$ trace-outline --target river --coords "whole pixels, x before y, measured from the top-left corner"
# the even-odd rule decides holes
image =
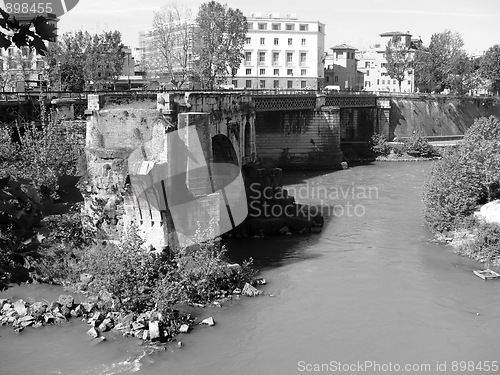
[[[57,328],[27,329],[18,336],[7,328],[0,328],[0,375],[59,374],[112,374],[136,372],[140,374],[205,374],[285,374],[326,372],[348,374],[404,373],[409,374],[473,374],[496,373],[494,360],[500,366],[500,300],[498,294],[500,282],[485,282],[473,275],[472,270],[483,266],[453,254],[450,248],[432,241],[432,236],[421,222],[421,191],[430,163],[379,163],[331,173],[311,172],[293,172],[286,175],[287,183],[300,202],[317,205],[330,214],[321,234],[244,240],[228,244],[232,259],[241,260],[250,254],[268,284],[260,288],[268,294],[253,298],[244,298],[225,307],[198,309],[199,318],[213,316],[217,324],[212,327],[197,327],[193,332],[179,336],[183,348],[173,345],[168,350],[134,361],[142,349],[136,340],[118,338],[93,346],[85,336],[87,328],[82,322]],[[22,291],[15,289],[6,293],[21,295]]]

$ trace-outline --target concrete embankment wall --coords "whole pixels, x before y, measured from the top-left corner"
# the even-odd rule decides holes
[[[452,97],[424,98],[415,97],[409,98],[403,98],[393,97],[391,100],[390,119],[388,133],[391,140],[395,137],[406,137],[412,134],[413,131],[420,131],[429,136],[438,136],[461,135],[472,125],[475,119],[485,116],[488,117],[492,115],[496,117],[500,118],[500,100],[496,100],[492,98],[469,98],[465,97],[457,98]]]

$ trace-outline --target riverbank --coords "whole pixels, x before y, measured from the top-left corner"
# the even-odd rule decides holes
[[[176,340],[176,336],[181,333],[187,333],[201,325],[212,326],[216,323],[211,316],[200,318],[201,314],[194,314],[192,309],[201,309],[209,305],[217,307],[222,307],[240,299],[242,296],[253,297],[264,293],[248,283],[241,287],[230,292],[219,290],[218,297],[207,304],[192,303],[187,305],[179,305],[177,309],[172,310],[170,316],[164,316],[157,308],[141,312],[121,311],[112,309],[116,297],[105,291],[96,296],[89,297],[81,294],[61,294],[58,299],[50,302],[45,298],[40,298],[40,290],[44,291],[44,286],[40,285],[38,289],[38,301],[34,301],[29,292],[27,298],[0,298],[0,326],[12,326],[14,332],[19,333],[28,328],[39,328],[45,326],[59,326],[69,323],[73,320],[80,320],[88,324],[89,328],[87,334],[95,344],[105,341],[108,334],[112,336],[118,334],[158,345],[158,349]],[[265,279],[255,279],[253,283],[257,285],[266,285]],[[186,312],[186,308],[191,308],[191,313]],[[6,296],[9,292],[4,292],[0,295]],[[29,288],[30,284],[23,287]]]

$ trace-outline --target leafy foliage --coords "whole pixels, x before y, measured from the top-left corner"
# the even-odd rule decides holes
[[[401,91],[401,84],[408,72],[413,66],[413,59],[408,47],[399,37],[394,39],[390,40],[386,48],[387,70],[388,75],[392,78],[397,80],[399,87],[399,91]]]
[[[196,58],[195,65],[196,72],[204,88],[212,89],[225,82],[227,77],[235,75],[239,67],[244,56],[243,51],[244,42],[248,27],[246,19],[240,10],[230,8],[214,1],[211,1],[201,5],[196,21],[199,27],[197,31],[196,40],[200,43],[195,48],[195,54]]]
[[[384,156],[388,155],[391,149],[390,145],[389,144],[383,135],[375,134],[371,137],[371,149],[376,155],[380,155]]]
[[[92,35],[85,30],[72,33],[66,33],[59,37],[57,45],[51,46],[46,55],[47,67],[47,74],[51,87],[69,91],[99,90],[112,88],[123,68],[124,47],[121,41],[121,34],[117,31]]]
[[[500,259],[500,225],[496,223],[490,223],[479,221],[472,231],[473,239],[472,241],[463,241],[458,248],[458,252],[462,255],[475,259],[481,262],[492,263],[497,263]]]
[[[0,33],[0,47],[7,49],[13,44],[19,48],[26,46],[35,49],[37,53],[43,56],[46,53],[47,49],[45,42],[54,38],[57,36],[55,26],[51,25],[45,17],[41,16],[36,17],[28,23],[21,23],[16,19],[0,8],[0,13],[2,17],[0,20],[0,27],[3,29]]]
[[[480,66],[480,75],[484,78],[491,80],[493,90],[496,94],[500,93],[500,45],[497,44],[487,50],[481,61]]]
[[[427,139],[421,132],[415,131],[409,138],[405,140],[403,151],[410,155],[414,156],[427,157],[431,157],[437,155],[437,151],[430,145]]]
[[[46,216],[62,214],[68,211],[71,205],[82,200],[81,194],[75,186],[79,177],[60,176],[57,182],[58,188],[54,191],[42,185],[38,190],[30,181],[25,179],[15,179],[11,177],[0,179],[0,291],[7,289],[10,283],[20,283],[29,280],[29,260],[40,257],[38,250],[42,244],[43,234],[48,234],[43,220]]]
[[[416,81],[419,87],[427,87],[440,93],[445,89],[449,89],[456,92],[461,92],[465,89],[462,88],[463,82],[471,70],[471,65],[467,62],[469,61],[463,46],[463,40],[459,33],[448,30],[442,32],[433,34],[428,48],[417,51],[415,55],[415,69]]]
[[[498,187],[500,183],[500,121],[494,117],[477,119],[464,137],[464,142],[455,149],[445,153],[441,161],[435,163],[425,184],[423,197],[424,207],[424,220],[429,227],[438,233],[452,230],[461,224],[464,219],[472,214],[477,205],[498,197]]]

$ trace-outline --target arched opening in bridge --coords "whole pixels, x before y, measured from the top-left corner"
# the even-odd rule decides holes
[[[212,139],[212,148],[213,162],[217,164],[220,163],[226,163],[230,164],[239,165],[237,155],[235,150],[231,142],[228,137],[222,134],[216,134]]]

